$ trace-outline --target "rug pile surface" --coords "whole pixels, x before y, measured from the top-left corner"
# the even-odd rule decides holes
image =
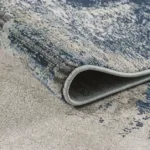
[[[75,74],[79,76],[79,78],[75,84],[67,84],[66,81],[69,75],[76,69],[82,66],[90,66],[89,71],[93,67],[101,67],[115,71],[125,73],[136,73],[144,71],[149,71],[145,74],[149,75],[150,61],[150,14],[150,3],[148,0],[142,1],[127,0],[103,1],[87,1],[81,0],[77,1],[69,0],[52,1],[32,0],[13,0],[10,2],[7,0],[1,3],[1,18],[0,22],[2,31],[1,34],[1,42],[2,48],[15,50],[22,55],[26,56],[28,64],[36,78],[40,80],[54,95],[62,99],[63,98],[67,99],[67,95],[74,97],[76,99],[86,99],[87,93],[91,92],[89,97],[98,97],[94,99],[101,98],[96,96],[95,96],[92,90],[94,86],[98,87],[103,84],[107,90],[108,86],[106,84],[114,84],[113,81],[118,79],[111,79],[112,75],[105,79],[100,79],[103,74],[95,74],[87,72],[87,76]],[[88,79],[79,84],[81,80],[88,77]],[[94,85],[95,79],[100,85]],[[105,85],[100,80],[107,80]],[[69,91],[63,92],[65,86]],[[86,83],[91,79],[93,83]],[[73,81],[76,82],[75,75]],[[89,90],[88,86],[93,86]],[[106,83],[109,79],[110,83]],[[102,71],[98,69],[101,73]]]

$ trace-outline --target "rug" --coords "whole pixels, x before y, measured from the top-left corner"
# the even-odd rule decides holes
[[[130,88],[150,80],[150,5],[150,1],[148,0],[141,1],[131,0],[109,0],[105,1],[101,0],[94,1],[90,0],[59,0],[48,1],[44,0],[13,0],[10,2],[7,0],[1,3],[0,23],[1,31],[1,48],[5,49],[9,49],[16,52],[22,56],[26,56],[27,63],[33,75],[39,80],[57,97],[66,101],[70,104],[76,106],[87,104],[123,90]]]

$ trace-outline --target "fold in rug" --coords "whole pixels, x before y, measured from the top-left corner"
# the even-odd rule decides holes
[[[148,81],[150,80],[150,8],[150,2],[147,0],[143,1],[127,0],[90,1],[86,1],[82,0],[78,1],[68,0],[52,1],[26,0],[14,1],[10,2],[6,0],[3,4],[8,11],[11,19],[4,24],[2,36],[9,38],[9,47],[16,50],[20,53],[29,57],[28,62],[32,72],[50,91],[58,97],[66,100],[70,105],[78,106],[89,103],[118,92],[132,87]],[[4,47],[8,47],[7,43]]]

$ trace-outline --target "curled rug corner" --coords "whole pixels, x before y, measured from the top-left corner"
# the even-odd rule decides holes
[[[109,69],[106,68],[89,65],[85,65],[77,68],[71,73],[65,82],[63,90],[63,94],[66,101],[70,104],[74,106],[79,106],[87,104],[95,101],[102,98],[106,97],[110,95],[127,89],[138,85],[146,82],[150,80],[150,70],[147,70],[135,73],[127,73],[119,72]]]

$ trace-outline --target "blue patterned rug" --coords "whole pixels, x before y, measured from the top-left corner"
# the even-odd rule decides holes
[[[150,0],[90,0],[62,0],[56,1],[28,0],[23,0],[10,2],[6,0],[0,4],[1,9],[0,14],[0,27],[2,32],[1,35],[6,35],[10,45],[4,45],[16,50],[19,54],[28,56],[28,64],[34,76],[38,79],[55,95],[73,105],[81,105],[89,103],[104,97],[148,81],[150,80]],[[142,105],[139,100],[138,104]]]

